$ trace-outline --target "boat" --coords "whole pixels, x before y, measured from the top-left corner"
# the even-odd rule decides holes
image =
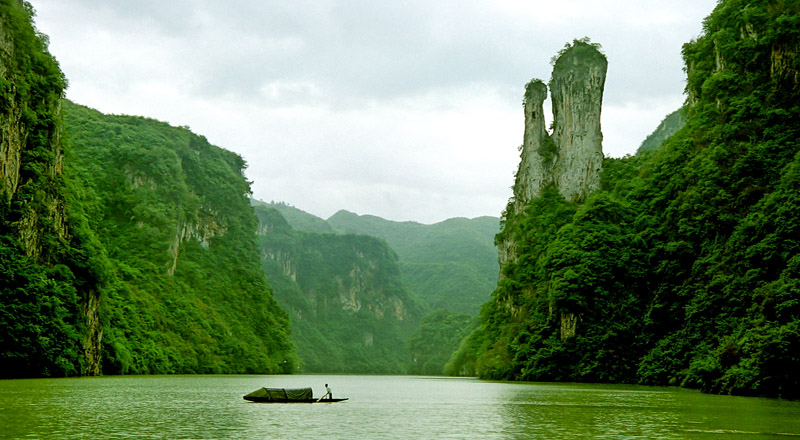
[[[262,387],[244,396],[243,399],[253,402],[266,403],[333,403],[348,400],[348,398],[320,399],[314,398],[312,388],[266,388]]]

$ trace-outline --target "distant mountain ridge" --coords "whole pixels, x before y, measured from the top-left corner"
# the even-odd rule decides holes
[[[398,222],[371,215],[360,215],[344,210],[339,211],[326,220],[320,218],[285,203],[266,204],[278,210],[294,229],[308,232],[367,235],[382,238],[398,254],[400,266],[408,286],[430,310],[445,309],[463,313],[476,314],[496,286],[499,269],[494,237],[499,230],[499,218],[487,216],[472,219],[462,218],[453,218],[430,225],[410,221]]]
[[[395,253],[384,240],[366,235],[319,233],[294,229],[278,210],[271,205],[254,202],[254,209],[259,222],[258,239],[263,268],[279,302],[291,315],[293,335],[304,372],[391,374],[406,374],[409,356],[406,341],[409,333],[421,316],[422,309],[403,284]]]
[[[436,375],[443,373],[445,365],[460,342],[477,324],[476,315],[481,305],[487,301],[498,278],[497,254],[492,242],[500,221],[495,217],[453,218],[431,225],[408,221],[397,222],[370,215],[360,215],[342,210],[325,220],[283,202],[269,203],[251,200],[260,223],[259,236],[263,266],[278,301],[292,316],[292,333],[304,372],[377,373]],[[387,314],[385,304],[394,304],[394,311],[405,310],[405,315]]]

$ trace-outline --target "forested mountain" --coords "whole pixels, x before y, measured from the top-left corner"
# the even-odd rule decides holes
[[[70,154],[62,144],[60,105],[66,81],[56,62],[48,52],[45,38],[32,27],[32,9],[15,0],[0,0],[0,377],[58,376],[99,373],[101,328],[98,318],[98,306],[102,292],[106,290],[109,276],[102,248],[87,225],[87,218],[76,198],[77,184],[64,170],[65,155]]]
[[[319,233],[335,233],[334,229],[323,219],[301,210],[284,202],[273,202],[268,204],[262,201],[252,200],[253,206],[268,206],[277,210],[293,229],[300,231]]]
[[[252,202],[256,205],[269,206],[280,212],[297,232],[335,231],[341,236],[365,235],[386,241],[400,259],[393,264],[398,265],[402,281],[426,314],[414,327],[411,335],[407,335],[407,373],[433,375],[442,374],[444,366],[462,338],[478,325],[474,319],[480,305],[485,302],[497,278],[497,255],[492,243],[498,227],[498,219],[490,217],[472,219],[454,218],[432,225],[426,225],[413,222],[396,222],[369,215],[359,215],[341,210],[326,221],[284,203],[272,203]],[[296,341],[309,331],[296,330],[295,336]],[[269,272],[272,284],[274,275]]]
[[[0,274],[0,370],[2,377],[156,373],[269,373],[294,371],[295,357],[288,335],[288,316],[276,305],[261,269],[255,240],[256,220],[247,197],[249,184],[243,175],[244,161],[235,154],[212,145],[188,130],[141,117],[109,116],[61,99],[67,82],[45,46],[46,38],[34,31],[30,5],[19,1],[0,0],[0,51],[2,80],[0,84]]]
[[[408,221],[398,222],[371,215],[360,215],[342,210],[325,220],[298,209],[285,203],[271,203],[296,230],[311,232],[367,235],[384,239],[399,256],[401,272],[410,290],[416,294],[421,302],[430,310],[445,309],[461,313],[476,314],[496,285],[499,268],[497,264],[497,251],[493,244],[494,237],[499,230],[499,221],[496,217],[454,218],[431,225]]]
[[[245,162],[236,154],[214,146],[189,130],[142,117],[104,115],[96,111],[64,101],[65,130],[73,149],[65,168],[83,183],[82,199],[92,227],[107,250],[110,265],[114,268],[115,283],[104,300],[104,373],[173,373],[292,372],[295,358],[288,337],[288,318],[275,302],[261,268],[255,238],[257,223],[248,199],[249,185],[243,174]]]
[[[482,327],[464,340],[448,368],[451,373],[477,372],[481,377],[501,379],[619,382],[696,387],[708,392],[800,398],[800,380],[794,372],[800,367],[800,130],[800,1],[760,1],[722,0],[704,23],[704,35],[682,47],[687,73],[685,126],[653,151],[644,151],[635,157],[603,160],[600,188],[582,199],[566,200],[553,184],[519,207],[513,199],[503,216],[501,239],[509,253],[492,300],[482,309]]]
[[[422,308],[403,286],[396,253],[382,240],[364,235],[307,232],[293,229],[278,210],[268,204],[253,202],[259,221],[259,244],[263,267],[280,303],[291,315],[294,338],[304,372],[397,374],[407,372],[409,364],[408,336],[422,314]]]

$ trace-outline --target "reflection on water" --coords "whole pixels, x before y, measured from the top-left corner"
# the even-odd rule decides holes
[[[707,395],[680,389],[624,386],[485,382],[469,379],[370,376],[163,376],[159,377],[113,377],[73,379],[0,381],[0,438],[190,438],[211,439],[240,438],[428,438],[565,439],[576,438],[621,439],[689,439],[800,438],[800,402]],[[323,383],[330,383],[336,396],[351,398],[347,402],[323,404],[260,404],[243,401],[242,395],[262,386],[295,387],[312,386],[317,396],[323,394]]]

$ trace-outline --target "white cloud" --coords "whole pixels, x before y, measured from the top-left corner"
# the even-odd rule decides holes
[[[609,61],[602,120],[606,153],[615,157],[634,152],[646,135],[684,100],[681,45],[700,34],[702,19],[711,12],[717,0],[501,1],[378,2],[362,1],[295,1],[128,0],[90,1],[33,0],[39,29],[50,36],[51,48],[70,81],[68,98],[105,112],[143,115],[192,128],[216,144],[241,154],[249,163],[248,176],[258,199],[284,201],[325,218],[340,208],[393,219],[432,222],[455,216],[499,215],[509,197],[523,131],[521,100],[524,84],[533,77],[549,80],[550,58],[570,40],[587,36],[602,45]]]

